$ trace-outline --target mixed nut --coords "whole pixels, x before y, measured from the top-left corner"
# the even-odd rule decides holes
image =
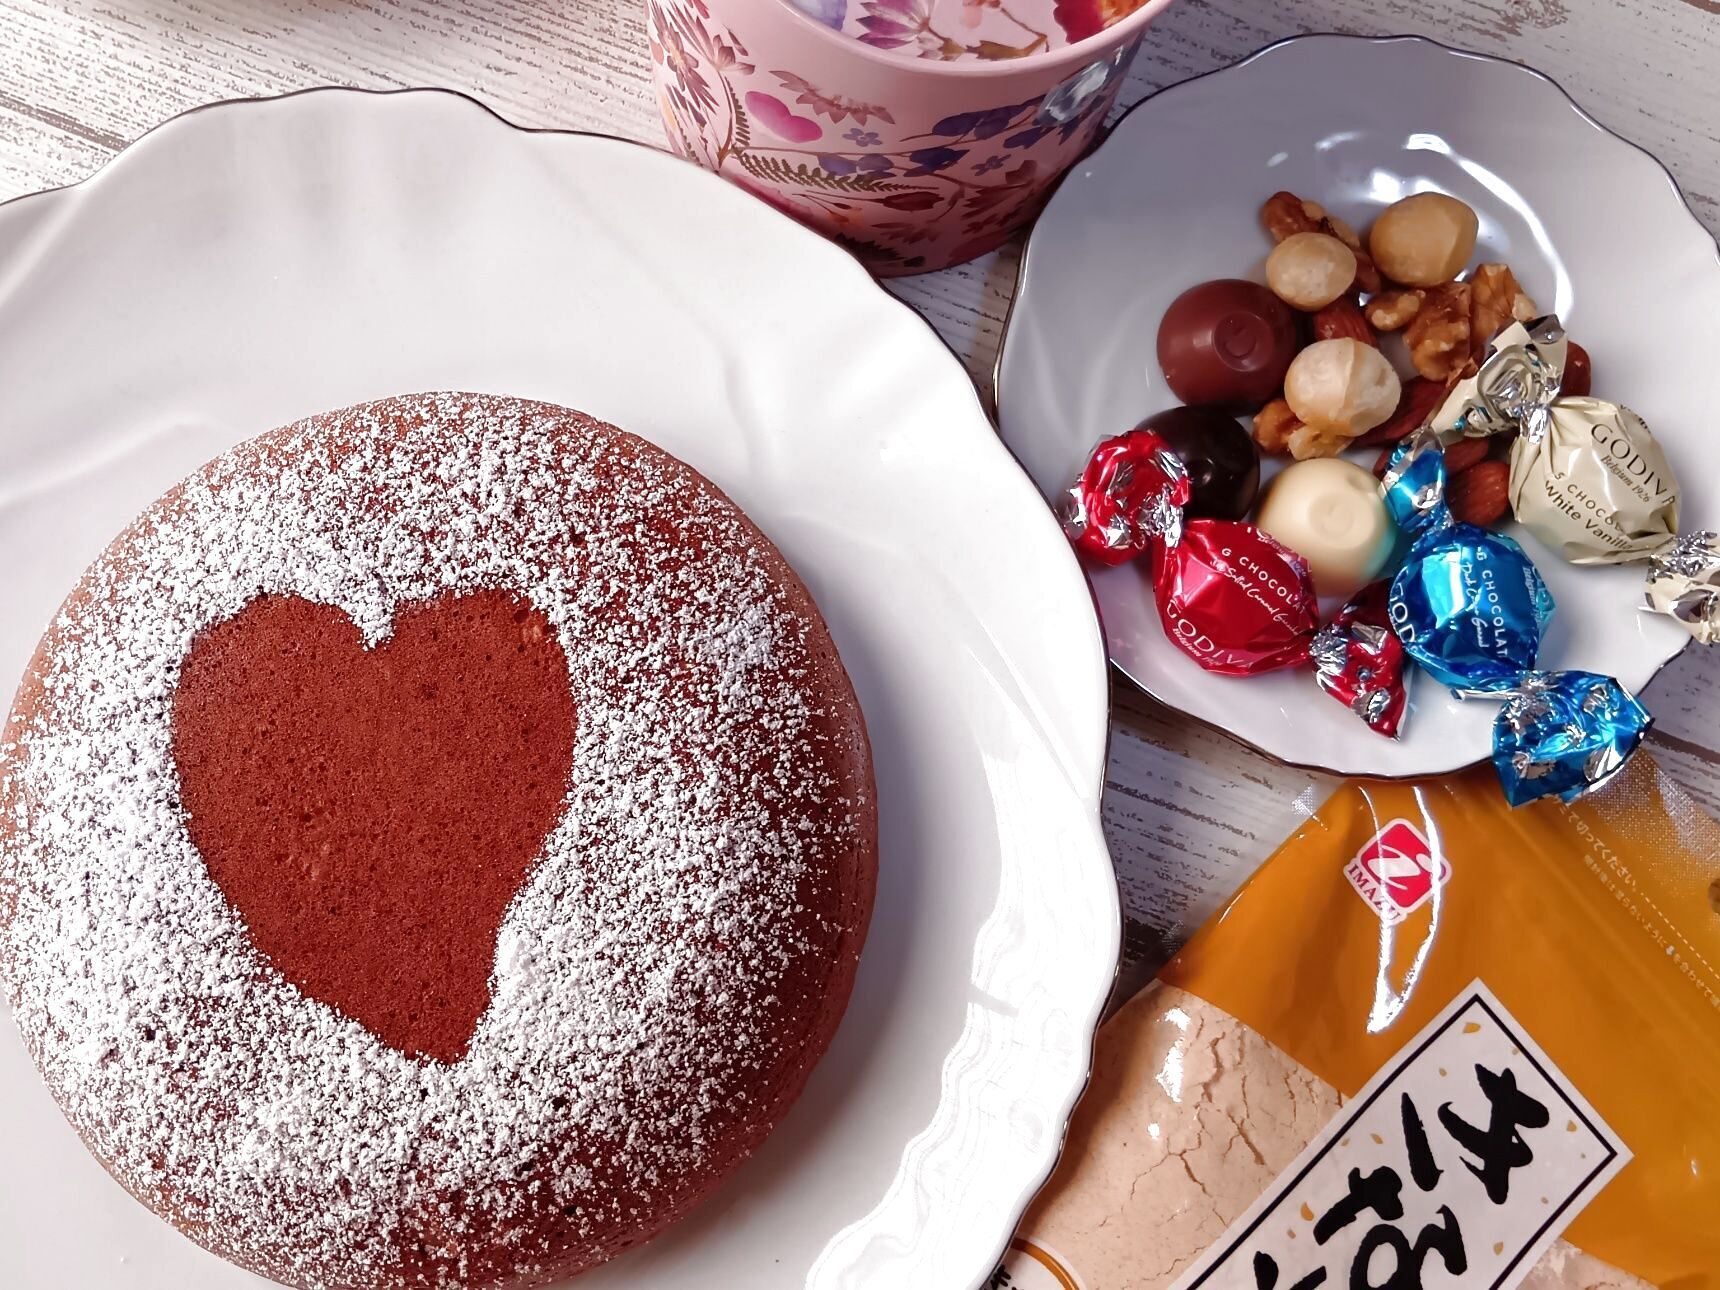
[[[1298,459],[1334,455],[1350,447],[1392,444],[1419,426],[1458,380],[1474,372],[1491,339],[1509,322],[1534,318],[1537,308],[1506,264],[1485,262],[1460,279],[1474,252],[1479,225],[1475,212],[1461,200],[1439,193],[1418,193],[1392,204],[1373,222],[1364,251],[1353,231],[1315,202],[1281,191],[1265,201],[1260,219],[1276,244],[1267,261],[1267,284],[1285,303],[1310,313],[1311,344],[1292,363],[1283,394],[1265,404],[1255,416],[1254,435],[1263,452],[1287,452]],[[1487,454],[1451,466],[1475,476],[1452,489],[1454,507],[1462,520],[1486,526],[1504,517],[1508,501],[1498,460]],[[1382,336],[1400,332],[1414,376],[1402,382],[1379,349]],[[1362,346],[1376,351],[1375,362],[1357,356]],[[1356,266],[1345,281],[1337,282],[1349,262]],[[1309,366],[1321,374],[1318,380],[1307,379]],[[1318,276],[1320,291],[1307,286]],[[1387,391],[1393,402],[1381,410]]]
[[[1370,497],[1366,469],[1306,471],[1299,466],[1369,447],[1382,449],[1372,475],[1382,476],[1396,444],[1425,424],[1459,382],[1475,374],[1492,338],[1508,324],[1534,317],[1537,308],[1506,264],[1486,261],[1465,272],[1475,252],[1480,219],[1466,203],[1441,193],[1418,193],[1387,206],[1363,236],[1315,201],[1281,190],[1264,201],[1259,218],[1273,241],[1261,282],[1236,277],[1203,282],[1181,293],[1165,312],[1156,338],[1159,363],[1172,394],[1207,419],[1252,414],[1251,438],[1257,451],[1295,459],[1272,483],[1255,523],[1307,560],[1320,596],[1348,596],[1383,569],[1391,553],[1376,537],[1384,526],[1382,502]],[[1460,521],[1485,526],[1505,518],[1509,510],[1509,436],[1460,445],[1448,457],[1450,513]],[[1214,467],[1201,436],[1183,433],[1174,447],[1193,473],[1210,476]],[[1232,459],[1226,476],[1247,481],[1248,496],[1231,489],[1222,517],[1239,518],[1253,510],[1256,471],[1238,472]],[[1573,347],[1573,383],[1585,381],[1587,357]],[[1192,518],[1207,513],[1198,494],[1187,512]]]
[[[1259,218],[1274,244],[1265,262],[1265,286],[1235,278],[1200,284],[1177,298],[1160,326],[1159,353],[1171,390],[1186,403],[1252,412],[1252,436],[1260,451],[1305,460],[1333,457],[1353,448],[1380,447],[1374,475],[1382,475],[1392,446],[1423,424],[1458,382],[1474,375],[1492,340],[1508,323],[1534,318],[1538,309],[1507,264],[1485,261],[1464,274],[1475,251],[1480,220],[1466,203],[1442,193],[1418,193],[1391,204],[1375,219],[1364,241],[1350,225],[1310,199],[1282,190],[1265,200]],[[1484,448],[1465,447],[1450,460],[1452,512],[1462,521],[1486,526],[1507,517],[1509,440],[1501,439]],[[1573,343],[1566,387],[1572,393],[1587,392],[1589,356]],[[1404,377],[1385,349],[1387,336],[1401,339]]]

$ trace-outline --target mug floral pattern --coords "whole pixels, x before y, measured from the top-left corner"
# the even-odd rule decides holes
[[[830,90],[806,70],[769,65],[751,53],[743,36],[715,19],[706,0],[646,0],[647,22],[664,123],[675,151],[734,181],[854,251],[872,270],[884,275],[918,272],[960,262],[993,249],[1038,211],[1058,173],[1091,143],[1115,98],[1132,45],[1082,69],[1050,92],[923,121],[896,104],[861,101]]]
[[[1145,0],[920,0],[855,0],[851,9],[847,0],[790,0],[805,12],[871,46],[942,61],[1015,59],[1080,41],[1131,15]]]
[[[1024,57],[1049,47],[1055,38],[1050,24],[1036,28],[1033,17],[1020,17],[1000,0],[960,0],[961,30],[939,25],[930,0],[858,0],[858,13],[842,27],[857,39],[880,49],[897,50],[923,58],[953,61],[968,58],[997,59]]]

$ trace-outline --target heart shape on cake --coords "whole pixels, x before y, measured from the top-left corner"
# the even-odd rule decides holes
[[[302,992],[337,1009],[401,1052],[445,1062],[460,1060],[489,1001],[496,943],[503,917],[562,814],[571,775],[575,713],[565,652],[545,615],[520,597],[490,591],[437,597],[400,608],[391,637],[370,649],[342,610],[291,596],[265,596],[196,635],[174,697],[173,744],[189,831],[210,875],[244,922],[259,953]]]

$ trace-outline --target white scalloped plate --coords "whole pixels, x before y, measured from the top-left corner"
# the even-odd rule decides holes
[[[59,598],[112,535],[170,483],[235,441],[312,412],[402,391],[452,388],[516,394],[574,405],[649,437],[697,466],[744,506],[786,553],[817,595],[858,688],[873,738],[883,824],[882,886],[853,1004],[831,1051],[784,1125],[714,1200],[680,1227],[577,1283],[582,1288],[966,1287],[983,1280],[1053,1158],[1089,1065],[1091,1035],[1114,972],[1119,924],[1115,885],[1098,821],[1108,703],[1104,654],[1080,571],[1029,482],[996,441],[962,366],[920,319],[876,287],[856,262],[756,200],[690,165],[617,139],[517,131],[457,94],[326,91],[200,110],[150,135],[85,184],[0,207],[0,562],[7,576],[0,676],[17,677]],[[0,1285],[206,1290],[253,1283],[153,1218],[112,1184],[61,1120],[8,1025],[0,1039]]]
[[[1211,277],[1260,279],[1268,243],[1257,222],[1260,204],[1278,188],[1318,200],[1363,229],[1379,209],[1403,194],[1433,189],[1459,195],[1480,213],[1480,257],[1507,261],[1542,308],[1556,310],[1594,358],[1597,395],[1630,404],[1650,422],[1682,478],[1686,529],[1720,524],[1713,412],[1720,400],[1720,254],[1661,164],[1589,118],[1553,81],[1518,64],[1452,50],[1427,39],[1316,36],[1284,40],[1232,67],[1173,86],[1138,105],[1062,184],[1031,235],[998,368],[1001,434],[1049,499],[1061,494],[1096,441],[1174,403],[1154,357],[1158,320],[1181,289]],[[1411,691],[1412,712],[1401,741],[1383,740],[1316,688],[1306,671],[1233,679],[1205,672],[1166,641],[1140,569],[1127,565],[1091,577],[1112,660],[1152,696],[1285,762],[1348,774],[1404,776],[1448,772],[1487,757],[1496,704],[1458,701],[1422,676]],[[1566,565],[1514,526],[1560,603],[1541,663],[1608,673],[1638,691],[1690,638],[1671,621],[1640,614],[1642,568],[1585,569]]]

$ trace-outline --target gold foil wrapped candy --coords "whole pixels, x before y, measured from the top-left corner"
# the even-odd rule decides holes
[[[1680,537],[1652,558],[1645,595],[1647,608],[1678,620],[1702,644],[1711,644],[1720,638],[1720,534],[1707,530],[1699,530]]]
[[[1608,564],[1647,559],[1670,543],[1677,534],[1680,489],[1661,448],[1642,418],[1629,408],[1590,397],[1559,399],[1519,435],[1511,450],[1510,503],[1519,522],[1564,559],[1575,564]]]
[[[1720,539],[1707,531],[1678,536],[1681,490],[1665,454],[1644,420],[1629,408],[1597,398],[1560,396],[1568,342],[1558,318],[1549,316],[1502,330],[1476,375],[1456,385],[1428,424],[1445,441],[1517,431],[1510,455],[1509,501],[1518,522],[1564,560],[1580,565],[1650,561],[1645,607],[1674,618],[1704,644],[1720,638]]]

